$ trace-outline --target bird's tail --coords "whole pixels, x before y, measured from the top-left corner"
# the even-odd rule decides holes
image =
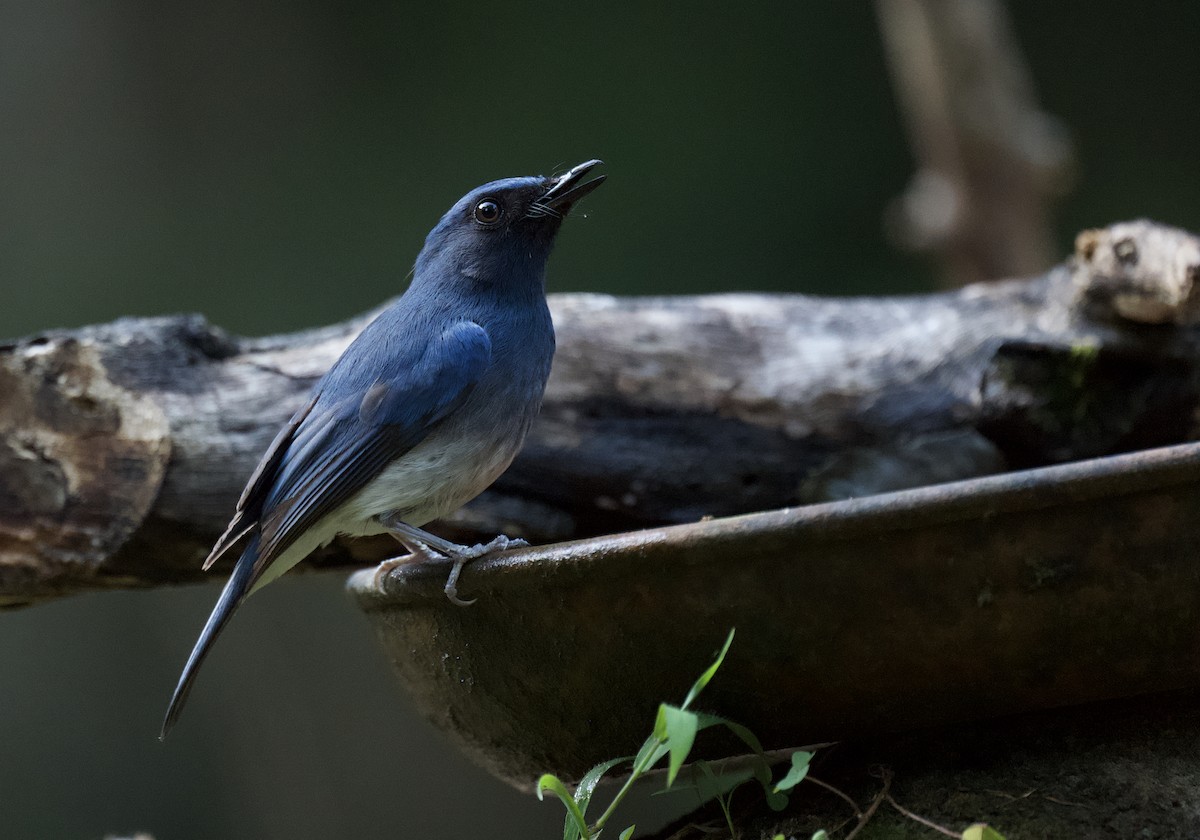
[[[205,625],[188,659],[171,699],[162,727],[159,739],[164,740],[182,711],[199,669],[214,642],[249,591],[259,544],[258,536],[254,536],[244,550]]]

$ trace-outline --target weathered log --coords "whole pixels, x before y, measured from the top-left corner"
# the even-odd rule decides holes
[[[676,298],[619,298],[597,295],[559,295],[551,299],[560,346],[543,412],[521,457],[493,489],[439,528],[463,539],[502,531],[541,542],[858,495],[1188,440],[1196,436],[1193,414],[1200,399],[1200,334],[1188,327],[1197,319],[1200,240],[1185,232],[1142,221],[1080,234],[1074,259],[1040,277],[907,298],[819,299],[805,296],[740,294]],[[0,603],[12,605],[89,588],[149,585],[199,578],[199,561],[229,516],[243,484],[274,432],[365,322],[364,318],[314,331],[259,339],[232,337],[196,316],[123,320],[73,331],[52,331],[0,345]],[[387,539],[332,545],[313,560],[324,565],[363,564],[395,550]]]

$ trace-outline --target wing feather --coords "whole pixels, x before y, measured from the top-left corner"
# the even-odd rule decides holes
[[[272,485],[264,500],[261,515],[261,541],[254,580],[307,529],[348,500],[377,476],[388,464],[422,441],[434,428],[465,401],[491,363],[491,342],[485,329],[474,322],[464,321],[452,325],[428,345],[416,363],[381,372],[369,386],[343,390],[329,382],[315,405],[293,431],[291,444],[274,465]]]
[[[320,391],[318,387],[306,403],[292,417],[276,436],[255,468],[237,504],[234,517],[205,560],[202,569],[207,570],[219,559],[252,531],[258,523],[261,499],[265,496],[273,477],[297,430],[307,418],[318,399]]]

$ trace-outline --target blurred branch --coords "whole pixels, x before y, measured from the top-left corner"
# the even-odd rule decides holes
[[[1193,439],[1192,413],[1200,402],[1200,335],[1188,327],[1197,320],[1200,240],[1182,231],[1137,221],[1081,234],[1074,259],[1040,277],[921,297],[841,299],[740,294],[705,297],[619,299],[600,295],[560,295],[551,299],[560,345],[543,413],[519,459],[495,487],[439,528],[463,539],[503,532],[545,542],[864,494]],[[231,513],[241,487],[274,433],[364,323],[363,319],[308,332],[258,339],[231,337],[196,316],[143,319],[44,334],[0,345],[0,604],[18,604],[90,588],[143,586],[200,579],[199,562]],[[335,544],[312,559],[319,565],[363,564],[396,552],[390,540]]]
[[[877,0],[879,20],[897,93],[919,168],[910,185],[889,211],[889,228],[903,246],[940,257],[946,284],[955,285],[1034,273],[1053,263],[1051,204],[1066,189],[1073,163],[1069,139],[1058,121],[1039,110],[1031,78],[1000,0]]]

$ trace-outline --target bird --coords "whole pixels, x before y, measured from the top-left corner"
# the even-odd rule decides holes
[[[522,177],[496,180],[468,192],[434,225],[416,259],[409,288],[366,327],[314,387],[305,403],[278,433],[248,480],[229,525],[204,562],[204,570],[239,547],[241,554],[188,658],[168,706],[160,734],[162,741],[177,722],[203,661],[236,609],[253,593],[338,536],[392,535],[408,553],[380,564],[377,580],[402,562],[453,561],[444,594],[457,605],[472,603],[457,596],[458,573],[469,560],[526,543],[501,535],[484,545],[462,546],[423,530],[422,525],[451,513],[486,489],[512,463],[540,407],[555,348],[554,330],[545,294],[545,267],[560,226],[570,209],[605,180],[606,175],[586,178],[602,161],[589,160],[556,177]]]

